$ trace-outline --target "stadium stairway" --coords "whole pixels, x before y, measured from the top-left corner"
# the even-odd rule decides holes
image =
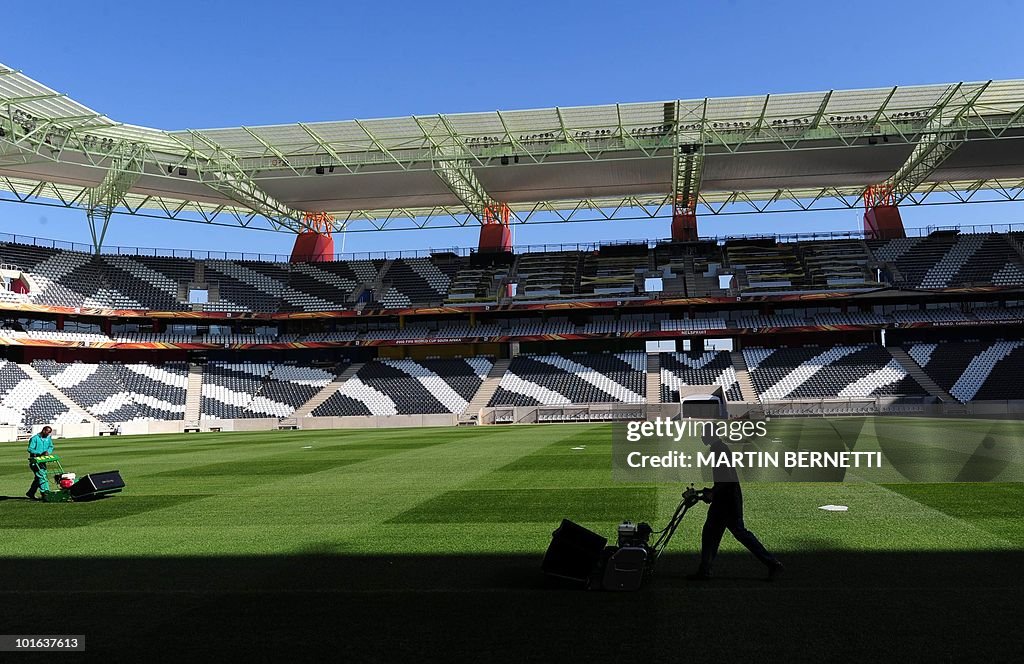
[[[202,365],[198,363],[190,363],[186,396],[186,400],[184,420],[186,427],[193,427],[198,426],[200,418],[203,376],[204,370]]]
[[[647,353],[647,360],[646,389],[648,403],[662,403],[661,390],[661,366],[659,353]]]
[[[44,390],[73,411],[81,414],[82,419],[86,419],[91,423],[100,425],[105,428],[107,426],[93,415],[85,410],[83,407],[72,400],[49,381],[37,370],[29,363],[17,364],[32,380],[41,386]]]
[[[754,387],[749,375],[749,370],[742,352],[734,350],[730,352],[730,356],[736,375],[741,394],[744,402],[751,403],[760,403],[760,399]]]
[[[945,404],[957,405],[959,403],[951,394],[936,383],[910,356],[902,347],[888,346],[887,349],[889,353],[907,372],[913,378],[932,396],[936,397]]]
[[[502,378],[511,363],[511,359],[497,359],[494,363],[481,385],[460,416],[460,423],[472,421],[479,413],[482,408],[486,407],[500,384]]]
[[[343,383],[353,376],[363,367],[364,363],[352,363],[331,382],[325,386],[307,402],[297,408],[291,417],[296,419],[311,416],[313,410],[323,403],[338,390],[342,383]]]

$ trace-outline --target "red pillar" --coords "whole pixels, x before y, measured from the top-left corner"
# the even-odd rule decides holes
[[[512,250],[511,232],[509,227],[510,211],[507,205],[502,204],[494,206],[490,206],[484,209],[484,219],[480,231],[478,249],[481,253],[488,253],[507,252]]]
[[[334,244],[333,237],[313,231],[305,231],[297,235],[289,262],[317,262],[330,261],[334,259]]]
[[[695,213],[687,210],[674,211],[671,227],[671,237],[672,241],[677,242],[694,241],[698,240],[698,236],[697,217]]]
[[[897,198],[891,185],[884,183],[868,187],[863,196],[865,206],[864,225],[864,232],[867,239],[877,239],[886,240],[906,237],[905,231],[897,204]]]
[[[886,240],[906,237],[905,231],[898,207],[894,205],[881,205],[867,208],[864,217],[864,231],[867,239],[875,239]]]

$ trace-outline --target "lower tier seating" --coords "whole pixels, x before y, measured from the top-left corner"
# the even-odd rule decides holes
[[[674,403],[679,401],[679,387],[687,385],[720,385],[724,391],[726,399],[731,402],[743,401],[734,368],[728,351],[706,351],[699,355],[687,353],[661,353],[659,357],[661,370],[661,399],[663,403]]]
[[[184,418],[187,371],[184,363],[168,363],[164,365],[78,362],[66,363],[49,360],[36,360],[31,365],[65,395],[102,422],[117,423],[139,420],[180,420]]]
[[[338,369],[309,366],[292,363],[274,365],[264,383],[246,410],[261,412],[273,412],[279,417],[288,417],[300,406],[304,404],[335,379],[337,371],[341,371],[345,365]]]
[[[85,418],[82,412],[71,409],[47,391],[38,381],[34,380],[17,364],[0,358],[0,424],[16,426],[22,428],[45,424],[79,423]]]
[[[490,406],[558,405],[592,403],[644,403],[646,399],[646,354],[638,350],[615,354],[601,354],[583,353],[568,355],[518,356],[514,358],[489,403]]]
[[[763,401],[832,398],[858,398],[887,395],[902,395],[925,396],[926,392],[883,347],[872,345],[851,345],[792,348],[748,348],[743,351],[752,383]]]
[[[335,370],[297,363],[265,363],[210,361],[204,372],[201,403],[201,419],[282,418],[291,416],[297,408],[305,403],[335,378]]]
[[[312,412],[312,416],[390,415],[462,413],[492,367],[491,359],[478,357],[469,359],[389,360],[376,360],[366,363],[356,374],[340,385],[338,390]]]
[[[951,342],[939,344],[917,344],[907,347],[907,352],[939,386],[946,390],[956,399],[961,402],[976,400],[1024,399],[1024,382],[1020,378],[1024,371],[1024,341],[996,341],[992,342]]]

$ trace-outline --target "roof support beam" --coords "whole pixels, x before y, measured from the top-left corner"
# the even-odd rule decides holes
[[[435,172],[448,188],[480,223],[484,223],[486,209],[499,205],[486,191],[472,170],[472,161],[467,157],[468,151],[465,147],[462,139],[443,115],[437,115],[437,126],[443,129],[444,135],[439,139],[431,130],[424,119],[419,117],[414,118],[434,151],[435,159]]]
[[[703,136],[707,114],[707,101],[706,99],[700,123],[700,140],[694,141],[692,134],[685,136],[681,130],[680,102],[676,101],[675,118],[675,134],[676,138],[673,154],[673,215],[687,214],[695,215],[698,202],[705,155]]]
[[[88,191],[87,217],[95,253],[100,253],[111,216],[125,195],[138,180],[141,174],[141,162],[145,151],[140,144],[120,141],[112,155],[111,164],[101,183]]]
[[[867,188],[863,197],[868,208],[884,205],[898,205],[922,185],[957,148],[967,140],[968,129],[965,117],[992,82],[988,81],[969,91],[962,90],[963,84],[955,85],[933,110],[919,141],[905,163],[889,178],[879,186]],[[964,100],[958,104],[953,100],[962,94]],[[953,113],[947,112],[954,109]]]
[[[196,160],[196,168],[204,184],[257,214],[266,218],[273,226],[287,229],[297,233],[313,229],[304,221],[302,213],[278,201],[261,189],[239,165],[234,157],[218,145],[198,132],[189,131],[194,140],[207,148],[201,152],[196,150],[196,145],[186,147],[202,158]]]

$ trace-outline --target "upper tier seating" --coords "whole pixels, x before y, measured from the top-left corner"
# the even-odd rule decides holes
[[[503,284],[515,284],[517,301],[597,297],[620,298],[643,294],[644,277],[660,276],[664,296],[706,297],[741,292],[769,293],[877,287],[879,267],[884,281],[911,288],[940,288],[983,285],[1024,287],[1024,234],[962,234],[937,232],[928,237],[910,237],[885,241],[839,240],[781,243],[768,239],[735,239],[720,247],[714,242],[662,243],[649,250],[645,245],[608,245],[595,250],[525,252],[514,257],[512,265],[472,266],[471,260],[448,252],[429,257],[296,263],[217,259],[201,259],[126,254],[94,255],[87,252],[0,242],[0,262],[22,271],[30,291],[24,295],[0,287],[0,304],[24,302],[59,307],[171,311],[262,312],[330,311],[369,305],[396,308],[433,305],[444,302],[495,301],[504,298]],[[188,289],[207,290],[207,302],[190,304]],[[731,277],[729,287],[723,290],[719,276]]]
[[[0,262],[16,265],[27,275],[30,288],[28,300],[35,304],[70,307],[104,306],[97,297],[101,289],[99,264],[91,254],[25,245],[2,243],[0,247]]]
[[[205,262],[204,268],[206,283],[216,285],[219,296],[216,301],[212,301],[203,308],[212,311],[273,311],[277,310],[287,288],[288,273],[287,265],[268,263],[217,260]]]
[[[1024,262],[1011,244],[1013,238],[998,234],[959,235],[954,232],[937,232],[927,237],[915,237],[868,242],[878,262],[894,266],[894,283],[899,286],[930,289],[972,285],[1024,286]]]
[[[805,272],[793,245],[779,244],[768,241],[747,241],[737,240],[727,243],[725,253],[729,267],[738,272],[741,290],[771,291],[776,290],[791,290],[803,287],[805,280]]]
[[[495,406],[559,405],[595,403],[644,403],[646,396],[646,354],[639,351],[628,351],[623,353],[611,354],[578,353],[569,355],[516,356],[510,364],[489,404]]]
[[[997,341],[993,342],[950,342],[939,344],[916,344],[908,347],[907,352],[939,386],[946,390],[958,401],[1024,399],[1024,382],[1020,379],[1024,371],[1024,341]]]
[[[499,294],[499,287],[507,276],[509,271],[508,266],[499,266],[481,267],[465,266],[452,278],[447,298],[451,303],[495,300]]]
[[[886,395],[902,395],[925,396],[926,392],[883,347],[872,345],[839,346],[830,347],[774,348],[746,348],[743,352],[754,388],[763,401],[830,398],[834,399],[857,398]]]
[[[185,299],[178,297],[184,294],[188,284],[195,281],[195,261],[160,257],[108,255],[103,257],[104,273],[109,289],[123,294],[128,299],[136,303],[138,308],[172,311],[187,310],[191,308]],[[115,308],[123,308],[111,302],[108,306]]]
[[[639,294],[642,290],[642,277],[650,268],[650,260],[646,246],[641,245],[628,252],[636,255],[621,255],[623,247],[613,247],[619,251],[614,252],[598,251],[587,254],[584,258],[581,272],[579,293],[583,295],[628,297]]]
[[[679,387],[689,385],[721,385],[727,401],[734,402],[743,401],[736,374],[728,351],[705,351],[696,355],[689,353],[663,353],[659,355],[661,371],[661,399],[663,403],[677,403],[679,399]]]
[[[534,299],[555,298],[575,295],[578,290],[581,256],[580,252],[534,252],[520,255],[516,262],[513,279],[518,283],[516,295],[517,299]]]
[[[385,287],[383,295],[378,298],[381,305],[387,308],[400,308],[415,305],[425,305],[443,302],[448,293],[451,282],[459,267],[457,260],[451,259],[434,261],[426,258],[415,258],[411,259],[398,259],[391,262],[382,277]]]
[[[808,285],[816,289],[863,287],[870,285],[877,285],[877,280],[871,273],[872,257],[864,240],[828,240],[799,243],[798,251],[806,268],[806,272]]]
[[[716,274],[717,270],[724,262],[720,247],[713,241],[696,243],[659,243],[654,250],[654,261],[656,270],[661,273],[663,291],[666,295],[673,296],[703,297],[724,295],[726,291],[722,289]]]
[[[363,365],[356,374],[340,385],[338,390],[312,412],[312,416],[393,415],[463,413],[493,365],[489,358],[477,357],[468,359],[386,360],[374,360]]]
[[[289,266],[289,287],[285,290],[282,311],[321,311],[342,309],[353,305],[352,300],[364,285],[375,283],[383,262],[366,260],[305,263],[296,263]]]

